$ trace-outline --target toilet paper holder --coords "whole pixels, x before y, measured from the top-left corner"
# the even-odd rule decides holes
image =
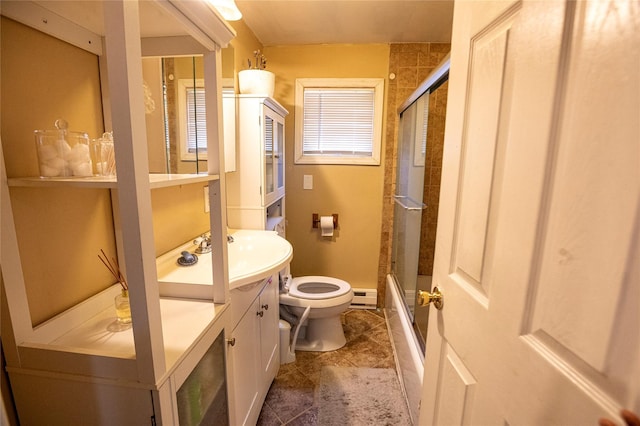
[[[316,213],[315,213],[313,214],[312,215],[312,226],[313,228],[317,228],[319,227],[320,219],[320,215]],[[333,228],[337,230],[338,224],[338,214],[332,214],[333,220]]]

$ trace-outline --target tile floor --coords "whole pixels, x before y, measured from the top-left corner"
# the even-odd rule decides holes
[[[341,316],[347,342],[343,348],[330,352],[296,352],[296,362],[282,365],[268,393],[257,423],[260,426],[284,425],[293,426],[317,426],[317,407],[314,395],[319,383],[320,372],[323,366],[383,368],[395,368],[393,353],[384,317],[382,312],[371,310],[349,310]]]

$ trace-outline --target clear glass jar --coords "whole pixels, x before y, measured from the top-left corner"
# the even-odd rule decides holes
[[[120,294],[115,297],[115,306],[116,310],[117,320],[119,324],[130,324],[132,320],[130,307],[128,290],[123,289]]]

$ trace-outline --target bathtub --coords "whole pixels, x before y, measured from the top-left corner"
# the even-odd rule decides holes
[[[386,290],[385,315],[393,348],[399,378],[413,424],[417,424],[420,401],[422,393],[422,384],[424,368],[424,357],[414,333],[410,319],[401,295],[395,281],[391,275],[387,275]]]

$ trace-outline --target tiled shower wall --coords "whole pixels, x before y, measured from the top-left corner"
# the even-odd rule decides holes
[[[408,43],[404,44],[390,44],[389,75],[395,75],[394,79],[389,78],[389,83],[386,110],[386,118],[387,128],[384,140],[385,158],[384,198],[383,203],[383,220],[381,234],[381,245],[378,275],[378,306],[383,308],[385,299],[385,289],[386,275],[390,272],[391,254],[391,241],[393,229],[393,214],[395,186],[398,121],[399,116],[398,109],[404,102],[435,68],[450,51],[450,43]],[[429,223],[434,221],[434,214],[429,215],[432,209],[428,209],[425,213],[428,217],[423,223],[422,233],[432,236],[435,244],[435,222],[430,227]],[[425,189],[426,193],[425,201],[428,205],[429,197],[439,193],[439,182],[437,192],[435,187],[431,190],[432,185],[426,185]],[[425,179],[430,179],[442,168],[435,166],[432,171],[425,170]],[[428,160],[434,157],[436,146],[427,152],[426,164],[434,164]],[[429,254],[421,252],[420,257],[427,259]],[[425,270],[429,265],[421,265],[421,269]],[[433,208],[437,211],[437,203]],[[433,265],[431,253],[431,269]]]

